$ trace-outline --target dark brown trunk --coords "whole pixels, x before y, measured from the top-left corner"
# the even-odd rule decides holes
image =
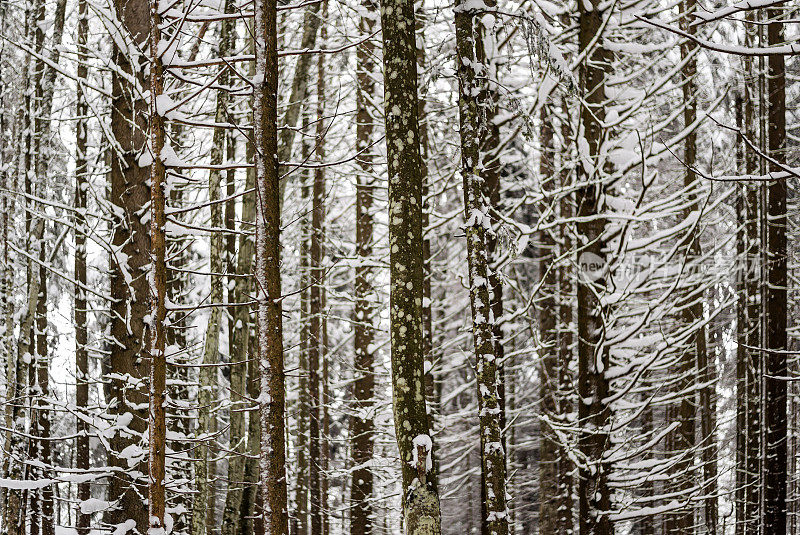
[[[254,0],[255,20],[254,26],[255,46],[254,108],[253,112],[256,182],[256,244],[255,288],[258,303],[257,326],[257,343],[261,393],[259,397],[261,425],[260,475],[263,498],[263,524],[255,523],[256,535],[286,535],[288,531],[287,485],[285,459],[285,376],[283,356],[282,311],[280,264],[280,196],[278,150],[277,107],[278,73],[277,38],[277,0]]]
[[[787,522],[786,488],[787,482],[787,442],[788,438],[787,417],[787,300],[787,179],[775,179],[768,183],[766,208],[767,250],[765,308],[767,324],[765,342],[766,348],[764,386],[764,458],[763,465],[764,503],[763,535],[785,535]],[[768,129],[768,153],[772,160],[769,166],[770,173],[780,173],[786,158],[786,128],[785,61],[783,55],[771,55],[768,59],[767,90]],[[768,9],[767,14],[769,21],[767,28],[768,46],[776,46],[785,42],[782,20],[783,9]]]
[[[359,260],[355,268],[354,347],[354,366],[353,405],[354,413],[351,429],[351,443],[353,471],[351,478],[350,513],[350,535],[371,535],[373,531],[373,474],[370,464],[373,458],[374,442],[374,423],[372,418],[374,387],[374,360],[373,353],[374,329],[373,320],[376,310],[373,304],[375,292],[372,286],[373,272],[373,230],[372,205],[375,180],[372,161],[374,150],[371,146],[374,127],[372,103],[375,91],[373,79],[376,67],[373,57],[375,46],[371,40],[367,40],[357,49],[357,91],[356,144],[358,169],[356,191],[356,254]],[[376,21],[370,17],[362,16],[359,23],[360,34],[364,36],[372,33]],[[366,0],[364,7],[369,12],[376,11],[375,3],[370,0]]]
[[[600,213],[598,204],[605,189],[598,161],[603,140],[603,123],[605,116],[605,80],[611,57],[600,43],[592,43],[598,36],[605,13],[599,0],[579,2],[579,52],[593,47],[580,67],[580,90],[583,101],[580,117],[583,139],[588,147],[588,154],[581,155],[586,161],[578,164],[578,187],[576,191],[577,217],[577,238],[580,244],[585,244],[578,256],[577,308],[578,342],[578,420],[582,426],[578,438],[578,448],[583,458],[578,468],[579,535],[612,535],[614,528],[608,516],[611,506],[611,491],[608,482],[610,467],[603,459],[610,438],[606,430],[611,416],[611,408],[604,403],[609,394],[609,385],[604,375],[609,363],[608,349],[603,345],[605,334],[603,306],[598,297],[605,292],[606,264],[605,249],[602,237],[606,222]],[[598,273],[589,267],[594,264],[601,265]]]

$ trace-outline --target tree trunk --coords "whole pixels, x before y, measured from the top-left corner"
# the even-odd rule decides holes
[[[604,192],[603,173],[598,162],[604,137],[605,99],[605,80],[611,57],[601,44],[593,42],[598,36],[605,13],[599,1],[591,0],[579,3],[579,53],[592,46],[580,67],[580,92],[583,99],[580,115],[582,138],[577,142],[588,147],[578,165],[578,187],[576,191],[577,217],[577,241],[583,246],[578,258],[577,304],[578,308],[578,420],[581,426],[578,439],[578,449],[582,457],[578,470],[579,535],[612,535],[613,526],[608,516],[611,506],[611,491],[608,480],[610,467],[603,457],[609,442],[607,427],[611,418],[611,408],[603,402],[609,395],[609,385],[604,375],[609,363],[608,349],[604,347],[605,327],[603,320],[603,305],[598,298],[605,290],[607,271],[604,244],[602,238],[606,223],[598,205]],[[589,265],[597,263],[602,267],[600,273],[589,270]]]
[[[310,430],[310,519],[311,535],[323,535],[323,520],[326,512],[323,506],[322,481],[325,475],[321,469],[323,464],[323,449],[321,428],[323,421],[323,401],[320,391],[321,382],[322,342],[322,308],[324,277],[323,258],[324,254],[325,182],[324,168],[318,167],[314,170],[310,256],[310,312],[309,352]],[[316,117],[316,142],[315,153],[318,166],[324,162],[324,135],[325,129],[324,90],[324,55],[320,54],[318,58]],[[321,42],[325,43],[325,26],[321,31]]]
[[[277,126],[278,59],[277,52],[277,0],[255,0],[255,76],[253,121],[254,129],[256,184],[256,255],[255,278],[258,304],[257,327],[261,391],[259,399],[261,414],[261,435],[260,474],[263,497],[263,532],[269,535],[287,535],[288,529],[287,487],[285,464],[285,376],[283,358],[282,317],[280,263],[280,198]]]
[[[372,285],[373,273],[373,226],[372,207],[375,178],[373,172],[373,151],[372,147],[374,126],[372,106],[375,90],[373,78],[376,68],[374,60],[374,43],[367,39],[357,49],[357,90],[356,143],[358,169],[356,191],[356,253],[358,260],[355,270],[354,297],[355,301],[354,318],[354,396],[351,443],[353,469],[350,502],[350,535],[371,535],[373,531],[373,473],[371,463],[373,457],[375,432],[373,419],[374,371],[373,343],[374,339],[375,292]],[[371,34],[376,22],[371,16],[361,16],[359,27],[362,37]],[[364,7],[368,12],[375,12],[375,3],[371,0],[365,0]]]
[[[788,438],[787,419],[787,322],[787,180],[781,179],[768,182],[766,214],[767,249],[765,309],[766,315],[766,354],[764,386],[764,466],[763,470],[764,488],[764,535],[782,535],[786,533],[787,517],[786,499]],[[767,92],[768,118],[768,153],[772,160],[768,170],[773,173],[781,172],[786,159],[785,61],[783,55],[771,55],[768,59]],[[782,9],[767,9],[769,21],[767,29],[768,45],[774,46],[785,43],[783,24],[779,19],[784,14]]]
[[[283,118],[282,127],[279,134],[278,159],[279,163],[286,163],[291,159],[296,128],[300,115],[301,108],[307,97],[309,77],[309,71],[311,67],[312,54],[302,54],[298,59],[285,112]],[[305,11],[303,23],[303,32],[300,45],[300,50],[310,50],[315,47],[317,35],[322,18],[318,12],[323,1],[309,3]],[[280,198],[282,203],[287,183],[287,173],[292,170],[283,166],[280,168]]]
[[[540,244],[537,259],[543,295],[538,313],[539,323],[539,338],[541,406],[542,421],[540,422],[539,493],[539,532],[558,534],[559,517],[558,512],[559,503],[558,468],[559,449],[556,434],[550,427],[547,421],[559,418],[559,405],[558,401],[560,385],[556,324],[556,315],[551,312],[555,309],[556,276],[554,262],[555,243],[550,230],[544,230],[539,233]],[[540,143],[540,173],[539,182],[546,199],[549,198],[547,189],[553,187],[554,177],[553,159],[554,155],[553,141],[554,133],[548,106],[543,106],[541,112]]]
[[[112,73],[111,132],[121,151],[111,151],[110,202],[115,206],[109,264],[111,287],[110,341],[107,355],[102,362],[102,371],[105,377],[104,390],[109,413],[119,424],[126,423],[128,413],[133,417],[127,425],[129,433],[117,433],[109,441],[111,450],[107,452],[107,465],[119,471],[109,480],[107,499],[117,505],[105,512],[103,522],[114,526],[133,518],[140,533],[148,529],[148,512],[141,505],[141,497],[147,494],[145,478],[134,478],[127,459],[118,456],[127,446],[137,447],[148,426],[147,404],[148,396],[144,389],[145,380],[149,375],[149,360],[145,358],[150,343],[145,328],[144,318],[149,313],[148,302],[149,288],[147,277],[151,246],[148,226],[139,215],[150,200],[150,168],[138,166],[138,156],[146,151],[147,104],[137,97],[128,76],[144,76],[135,71],[125,52],[115,45],[111,56],[117,68]],[[115,4],[116,14],[133,41],[144,49],[150,30],[150,14],[147,0],[117,0]]]
[[[570,367],[573,360],[573,306],[575,298],[572,279],[573,273],[571,267],[574,261],[571,255],[573,250],[572,236],[573,230],[572,223],[562,223],[560,255],[570,255],[569,260],[559,267],[558,272],[559,297],[558,308],[559,320],[558,343],[559,405],[559,412],[562,416],[571,413],[573,409],[570,393],[574,391]],[[573,473],[574,465],[568,454],[568,445],[560,444],[558,467],[558,510],[560,535],[571,535],[573,531]],[[573,170],[568,164],[572,159],[569,141],[572,137],[570,105],[567,96],[562,96],[561,107],[561,187],[569,192],[573,183]],[[564,194],[560,202],[560,217],[567,221],[574,216],[574,199],[572,194]],[[565,15],[567,24],[570,16]]]
[[[87,300],[85,288],[87,284],[87,262],[86,235],[88,230],[86,214],[89,184],[87,150],[87,126],[88,106],[82,82],[88,75],[86,47],[88,43],[88,0],[79,0],[78,7],[77,38],[78,53],[76,107],[76,155],[75,171],[76,183],[74,202],[75,206],[75,243],[74,276],[77,283],[74,289],[74,313],[76,348],[76,386],[75,396],[77,411],[88,411],[89,397],[89,378]],[[75,470],[86,472],[90,469],[90,456],[89,427],[86,421],[78,416],[76,423]],[[76,525],[78,535],[89,535],[91,519],[91,514],[84,514],[78,506]],[[89,482],[77,483],[77,499],[79,503],[88,500],[91,496],[91,486]]]
[[[407,535],[437,535],[441,533],[441,524],[438,495],[429,483],[427,473],[432,467],[432,444],[426,407],[424,385],[424,343],[422,329],[422,301],[424,293],[422,217],[422,180],[419,138],[416,51],[413,0],[383,0],[381,4],[381,20],[384,46],[386,138],[389,176],[390,307],[392,379],[395,429],[401,459],[404,523]]]
[[[168,527],[165,523],[166,453],[166,425],[165,408],[167,395],[166,388],[166,331],[167,327],[166,306],[167,269],[166,258],[166,210],[165,187],[167,172],[162,154],[165,144],[164,120],[159,113],[158,99],[164,92],[163,68],[161,57],[161,12],[158,0],[150,0],[150,103],[149,124],[150,144],[153,155],[150,179],[151,189],[150,212],[150,239],[152,247],[152,265],[149,301],[150,305],[150,342],[149,427],[148,431],[149,445],[149,470],[148,491],[149,535],[165,534]]]
[[[743,404],[743,426],[739,434],[743,437],[743,458],[741,523],[737,523],[736,535],[747,535],[758,532],[760,506],[761,408],[762,385],[761,368],[762,352],[754,348],[761,347],[761,302],[759,289],[761,274],[760,197],[760,183],[744,183],[743,233],[744,291],[745,300],[743,325],[740,331],[740,340],[745,346],[742,351],[744,384],[740,399]],[[752,57],[743,57],[744,80],[743,87],[743,137],[757,145],[756,97],[754,88],[756,81]],[[755,150],[745,145],[743,159],[746,174],[758,173],[758,161]],[[755,46],[754,24],[747,24],[745,30],[745,46]],[[747,13],[745,18],[752,19],[752,13]]]
[[[488,255],[490,219],[484,163],[480,150],[486,147],[489,131],[487,117],[492,106],[487,79],[492,76],[483,47],[484,40],[491,39],[494,31],[494,20],[485,15],[480,20],[466,3],[462,2],[456,6],[456,42],[459,85],[459,108],[462,166],[470,290],[479,405],[481,471],[483,487],[483,501],[482,520],[487,533],[502,535],[508,534],[505,479],[505,452],[501,438],[502,423],[494,339],[494,319],[491,308]]]

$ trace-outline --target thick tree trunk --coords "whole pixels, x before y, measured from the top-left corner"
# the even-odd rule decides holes
[[[578,420],[581,426],[578,439],[578,449],[582,457],[578,470],[579,535],[612,535],[614,528],[608,516],[611,506],[611,491],[608,480],[610,467],[604,459],[604,454],[609,444],[608,426],[611,419],[611,408],[603,402],[609,396],[609,384],[604,374],[609,364],[608,349],[604,346],[605,330],[603,319],[603,305],[598,297],[604,293],[607,273],[605,250],[602,238],[606,223],[599,206],[605,187],[598,159],[604,139],[605,97],[605,80],[611,57],[600,43],[594,43],[606,13],[598,0],[590,0],[579,4],[579,52],[589,52],[580,67],[580,90],[583,101],[580,114],[580,130],[582,138],[577,142],[588,147],[578,167],[576,198],[577,210],[577,241],[583,246],[578,257],[577,305],[578,309]],[[600,273],[589,269],[590,264],[602,265]]]
[[[765,343],[766,347],[764,389],[764,455],[763,470],[764,492],[764,535],[785,535],[787,523],[787,442],[788,438],[787,417],[787,307],[787,180],[771,180],[768,185],[766,213],[767,249],[765,309],[767,321]],[[770,55],[768,61],[767,90],[768,120],[768,153],[772,160],[768,171],[775,173],[783,171],[782,165],[786,160],[786,133],[785,70],[784,57],[780,55]],[[767,9],[769,21],[767,29],[768,46],[776,46],[785,42],[783,24],[779,19],[784,14],[782,9]]]
[[[422,329],[422,302],[424,291],[422,217],[422,180],[419,138],[417,80],[414,10],[413,0],[383,0],[381,4],[381,22],[383,30],[385,85],[386,141],[389,175],[390,306],[392,378],[395,428],[402,467],[402,487],[405,531],[409,535],[437,535],[441,533],[441,521],[438,495],[428,480],[428,473],[432,468],[432,442],[426,408],[424,384],[424,343]]]
[[[280,256],[280,199],[277,122],[278,60],[277,51],[277,0],[255,0],[255,46],[254,109],[253,113],[256,179],[256,255],[255,278],[258,305],[257,328],[261,391],[259,398],[261,417],[260,477],[263,496],[263,532],[269,535],[286,535],[288,531],[287,489],[285,459],[285,379],[283,351]]]
[[[148,529],[148,513],[141,505],[141,497],[147,495],[146,480],[131,474],[146,472],[143,466],[132,472],[128,459],[119,457],[119,453],[129,446],[138,447],[148,426],[146,380],[149,375],[149,360],[145,358],[149,342],[144,320],[149,311],[148,304],[149,287],[147,279],[151,245],[148,226],[139,215],[150,200],[150,168],[138,165],[138,156],[146,151],[147,104],[136,97],[127,76],[138,76],[125,52],[114,46],[112,58],[119,72],[115,69],[112,74],[111,132],[121,151],[112,151],[110,178],[110,202],[115,206],[110,259],[111,297],[110,332],[108,352],[101,365],[105,379],[104,388],[108,411],[120,424],[127,423],[128,432],[115,434],[109,441],[111,450],[107,452],[107,464],[118,471],[109,480],[107,499],[117,506],[105,512],[103,521],[114,526],[133,518],[140,533]],[[144,49],[150,30],[150,14],[147,0],[120,0],[115,3],[116,12],[131,40]]]
[[[373,150],[370,145],[373,141],[374,122],[372,106],[375,90],[374,76],[376,69],[374,58],[374,43],[367,39],[357,50],[357,90],[356,143],[358,169],[356,180],[356,253],[358,260],[355,270],[354,295],[354,355],[353,416],[351,430],[351,444],[353,472],[351,477],[350,514],[350,535],[371,535],[373,531],[373,471],[370,463],[373,457],[375,428],[373,419],[374,371],[374,358],[373,354],[375,302],[376,295],[372,285],[373,273],[373,221],[372,212],[373,190],[376,180],[373,173]],[[371,16],[361,16],[359,27],[362,37],[371,34],[376,21]],[[371,0],[365,0],[364,7],[368,12],[375,12],[375,3]]]

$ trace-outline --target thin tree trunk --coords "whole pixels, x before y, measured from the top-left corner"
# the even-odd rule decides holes
[[[259,407],[249,410],[247,425],[247,456],[244,463],[243,490],[235,535],[248,535],[253,534],[258,523],[255,518],[259,492],[259,460],[261,439]],[[236,306],[234,345],[238,350],[237,359],[248,363],[246,371],[246,394],[252,401],[260,398],[259,365],[255,346],[257,339],[251,332],[255,326],[251,319],[252,311],[250,307]],[[235,288],[236,302],[241,302],[253,293],[253,260],[255,256],[255,243],[252,235],[242,234],[239,239],[239,247],[237,261],[237,273],[244,276],[238,277]],[[255,222],[256,206],[256,198],[254,194],[243,196],[241,217],[243,225],[253,226]],[[245,179],[245,191],[254,191],[256,184],[255,168],[247,168]],[[248,142],[245,147],[247,163],[254,163],[256,149],[253,143]],[[251,62],[248,74],[251,78],[255,75],[255,65]],[[254,39],[248,38],[248,46],[254,54]],[[252,36],[252,30],[247,34]]]
[[[282,128],[279,133],[278,158],[279,163],[285,163],[289,161],[292,155],[295,133],[302,106],[308,95],[309,71],[311,67],[312,54],[303,54],[298,58],[287,104],[282,123]],[[312,50],[315,46],[318,32],[322,19],[319,12],[322,1],[309,3],[304,13],[303,30],[300,46],[300,50]],[[280,171],[280,198],[282,203],[287,183],[286,173],[291,170],[281,166]]]
[[[321,427],[323,422],[322,407],[324,402],[320,393],[321,380],[322,336],[322,306],[324,278],[323,255],[324,242],[325,186],[324,168],[320,166],[314,169],[310,258],[310,309],[309,356],[310,426],[310,519],[311,535],[323,535],[323,519],[325,512],[323,507],[322,480],[325,476],[321,469],[323,451]],[[323,138],[325,130],[324,103],[325,96],[324,69],[324,55],[318,55],[316,118],[316,152],[317,165],[324,162],[324,142]],[[325,26],[321,31],[321,43],[325,42]]]
[[[441,521],[438,495],[428,480],[428,473],[432,468],[433,449],[426,407],[424,385],[424,345],[422,329],[422,302],[424,291],[422,217],[422,179],[419,137],[417,79],[414,9],[413,0],[382,0],[381,5],[381,20],[384,46],[386,138],[389,176],[390,307],[392,379],[396,436],[402,465],[402,480],[404,524],[407,535],[437,535],[441,533]]]
[[[246,408],[247,344],[241,341],[243,329],[247,323],[247,307],[234,305],[246,299],[244,293],[239,291],[239,281],[246,282],[245,273],[237,272],[236,241],[235,231],[236,225],[236,202],[234,197],[236,192],[236,173],[233,168],[227,171],[226,196],[229,200],[225,203],[225,227],[229,232],[225,238],[225,270],[227,274],[227,301],[232,304],[227,309],[228,331],[228,353],[230,365],[230,380],[231,402],[229,412],[229,449],[231,455],[228,461],[228,483],[221,526],[221,535],[236,535],[239,527],[239,513],[242,501],[246,446]],[[236,156],[236,138],[232,129],[226,135],[226,161],[234,161]],[[233,28],[228,30],[227,54],[236,49],[236,34],[234,22],[230,21]],[[226,2],[226,11],[233,12],[233,2]],[[230,117],[226,117],[226,121],[233,122]],[[239,314],[241,308],[243,313]]]
[[[358,169],[356,179],[356,253],[358,260],[355,270],[354,295],[354,363],[353,408],[354,414],[351,427],[352,477],[350,503],[350,535],[371,535],[373,531],[373,472],[370,464],[373,458],[375,429],[373,420],[374,370],[373,342],[374,338],[375,292],[372,285],[373,271],[370,265],[373,260],[373,218],[371,214],[375,181],[373,170],[373,150],[371,146],[374,128],[372,105],[375,89],[373,78],[376,68],[374,60],[374,43],[367,39],[357,49],[357,88],[356,145]],[[362,37],[371,34],[376,22],[371,16],[361,16],[359,27]],[[367,12],[375,12],[375,3],[371,0],[365,0],[364,7]]]
[[[558,337],[559,413],[563,417],[573,411],[570,394],[573,390],[571,367],[573,360],[573,313],[574,295],[571,270],[572,260],[561,265],[558,270],[559,300],[558,306],[559,320]],[[568,445],[561,444],[559,449],[558,470],[558,496],[559,535],[569,535],[573,534],[573,476],[574,464],[569,456]],[[562,96],[561,107],[562,118],[560,127],[561,133],[561,187],[569,192],[572,185],[572,170],[567,162],[572,160],[569,141],[572,137],[570,104],[566,96]],[[571,223],[564,223],[561,228],[561,255],[571,254],[573,249],[572,236],[573,228]],[[560,215],[563,220],[568,220],[574,216],[574,199],[572,194],[564,194],[560,202]],[[569,23],[569,16],[565,14],[566,22]]]
[[[539,517],[538,526],[541,533],[558,533],[559,516],[557,511],[559,506],[558,467],[559,450],[556,436],[548,422],[559,417],[558,399],[560,386],[556,325],[556,315],[551,312],[555,309],[556,275],[553,263],[555,256],[555,243],[550,230],[542,230],[540,234],[540,244],[537,259],[543,295],[538,313],[539,321],[541,412],[543,418],[540,423],[539,474]],[[552,188],[554,168],[552,159],[554,155],[553,141],[554,133],[548,106],[543,106],[541,112],[541,122],[539,142],[540,148],[540,175],[539,179],[543,193],[547,197],[547,183]]]
[[[785,535],[787,522],[787,506],[786,501],[788,437],[787,418],[787,303],[787,180],[773,180],[768,183],[766,213],[767,249],[765,309],[767,322],[764,391],[764,422],[765,428],[764,443],[765,447],[763,477],[764,481],[764,535]],[[768,118],[768,153],[773,161],[769,166],[769,172],[781,172],[786,158],[785,151],[786,143],[785,62],[783,55],[771,55],[768,59],[767,92]],[[767,16],[770,21],[767,27],[768,46],[776,46],[785,42],[783,24],[780,20],[783,14],[783,9],[767,9]]]
[[[744,281],[746,301],[743,339],[746,346],[744,353],[745,391],[743,400],[745,417],[743,433],[745,437],[742,523],[737,525],[737,535],[749,535],[757,532],[759,523],[760,499],[761,398],[762,390],[761,366],[762,352],[754,348],[761,347],[761,294],[759,290],[761,278],[761,267],[760,198],[760,184],[745,184],[744,230],[745,244],[744,254],[745,270]],[[754,88],[757,84],[752,57],[744,57],[743,61],[744,79],[743,132],[746,139],[757,145],[756,94]],[[745,147],[744,154],[745,172],[751,174],[758,172],[758,158],[753,148]],[[755,46],[754,25],[748,24],[745,29],[745,46]],[[745,18],[752,19],[752,13],[747,13]]]
[[[581,426],[578,439],[578,449],[582,457],[578,470],[579,535],[611,535],[614,529],[608,515],[611,508],[611,491],[608,480],[610,467],[604,458],[609,439],[607,428],[611,417],[611,408],[603,402],[608,396],[610,387],[604,373],[609,364],[608,349],[603,345],[604,339],[603,305],[597,297],[605,292],[605,251],[602,236],[607,222],[600,212],[599,203],[605,189],[598,159],[603,141],[603,123],[605,116],[605,80],[611,56],[599,43],[594,43],[606,12],[598,0],[579,2],[579,53],[592,46],[580,67],[580,91],[583,101],[580,113],[582,138],[577,141],[588,146],[583,162],[579,163],[576,197],[578,223],[576,228],[578,243],[584,245],[578,257],[579,274],[577,287],[578,317],[578,420]],[[597,262],[604,270],[596,274],[587,270],[588,265]]]
[[[309,387],[309,370],[308,357],[310,345],[310,284],[311,278],[309,270],[310,262],[310,228],[311,224],[307,207],[312,205],[310,171],[304,171],[301,186],[301,206],[305,207],[301,220],[301,245],[300,260],[301,286],[300,309],[300,339],[298,373],[298,393],[296,453],[297,459],[295,494],[295,503],[296,511],[293,517],[292,533],[299,535],[309,535],[309,492],[310,488],[308,447],[309,443],[310,398]],[[301,155],[302,161],[307,161],[311,153],[310,143],[304,139],[302,143]],[[308,113],[303,114],[303,131],[309,128]]]
[[[484,165],[480,150],[487,145],[489,131],[486,116],[491,115],[489,109],[492,105],[487,79],[492,76],[483,47],[484,40],[491,37],[494,28],[488,17],[478,18],[467,4],[461,1],[456,7],[456,42],[459,85],[459,108],[462,166],[470,290],[479,408],[481,470],[483,489],[482,521],[486,532],[501,535],[508,534],[505,477],[505,452],[501,438],[502,423],[494,339],[494,320],[491,308],[488,248],[490,216]]]
[[[277,53],[277,0],[255,0],[255,40],[254,129],[256,184],[256,257],[255,276],[258,307],[257,325],[261,391],[259,400],[261,413],[261,442],[260,465],[261,488],[263,493],[263,533],[270,535],[286,535],[288,531],[287,488],[285,464],[285,378],[283,354],[280,260],[280,198],[277,123],[278,60]],[[256,535],[262,535],[258,529]]]
[[[74,276],[77,283],[74,289],[74,313],[76,348],[76,405],[78,411],[88,411],[89,395],[88,326],[87,317],[87,301],[85,289],[87,282],[87,262],[86,235],[88,230],[86,214],[89,184],[87,150],[87,124],[88,106],[82,82],[88,77],[87,55],[88,33],[88,0],[78,0],[77,41],[78,53],[76,107],[76,161],[75,165],[76,183],[74,202],[75,206],[75,241]],[[75,470],[86,472],[90,469],[90,457],[89,428],[87,422],[83,418],[77,417],[76,421]],[[91,514],[84,514],[78,507],[76,526],[78,535],[89,535]],[[89,499],[91,487],[90,482],[79,482],[77,486],[77,498],[80,504]]]
[[[166,450],[166,417],[165,413],[166,397],[166,299],[167,277],[166,250],[166,201],[165,197],[166,169],[162,155],[165,144],[164,120],[159,113],[158,99],[164,92],[163,68],[161,57],[161,13],[158,0],[150,0],[150,104],[149,123],[150,143],[154,157],[151,167],[150,238],[152,249],[152,280],[150,285],[151,329],[149,353],[151,357],[149,395],[149,469],[148,492],[149,534],[154,535],[165,533],[169,527],[165,524]]]

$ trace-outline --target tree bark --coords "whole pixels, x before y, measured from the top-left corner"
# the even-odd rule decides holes
[[[311,234],[310,239],[310,304],[309,317],[310,321],[309,338],[309,382],[310,402],[309,437],[310,499],[310,535],[323,535],[323,525],[326,509],[323,505],[323,479],[325,475],[322,469],[323,446],[321,429],[323,422],[323,400],[321,394],[321,363],[324,358],[322,342],[324,275],[323,259],[324,253],[325,181],[324,168],[319,166],[314,169]],[[324,55],[320,54],[318,60],[316,107],[316,139],[315,154],[318,166],[324,162],[325,109]],[[321,43],[325,42],[325,26],[321,31]]]
[[[107,453],[107,464],[118,471],[109,481],[107,499],[117,506],[106,511],[103,518],[104,523],[118,525],[129,519],[135,520],[137,529],[142,533],[148,529],[148,512],[141,505],[141,497],[147,494],[146,479],[133,476],[127,459],[118,456],[128,446],[138,447],[148,425],[146,379],[149,375],[149,360],[145,358],[150,343],[144,320],[149,311],[148,303],[149,289],[147,277],[151,246],[148,226],[139,215],[150,200],[150,168],[138,166],[138,156],[146,151],[147,104],[137,97],[128,76],[139,76],[143,86],[147,84],[132,62],[141,58],[130,58],[115,45],[111,56],[117,68],[112,73],[111,132],[120,150],[111,152],[110,201],[115,207],[111,243],[112,253],[109,262],[111,285],[110,335],[107,354],[102,363],[105,396],[109,414],[125,423],[128,412],[132,417],[127,426],[129,432],[116,434],[109,441],[110,449]],[[116,13],[131,41],[145,50],[150,28],[150,14],[148,0],[117,0],[115,4]]]
[[[542,420],[540,424],[539,473],[539,532],[558,534],[560,520],[558,512],[559,504],[559,453],[558,440],[548,421],[559,418],[559,392],[561,384],[559,370],[559,357],[557,344],[556,315],[552,313],[556,306],[555,242],[549,230],[542,230],[540,234],[537,260],[543,295],[538,313],[539,321],[540,391]],[[554,168],[553,162],[554,152],[553,142],[554,132],[548,107],[543,105],[541,112],[541,122],[539,142],[540,148],[540,175],[539,180],[543,195],[548,199],[547,184],[552,188]]]
[[[764,455],[763,470],[764,492],[764,535],[782,535],[786,533],[787,517],[787,442],[788,438],[787,417],[787,290],[787,180],[773,180],[768,183],[766,212],[767,250],[765,308],[767,325],[765,338],[766,354],[764,385]],[[768,58],[767,93],[768,129],[768,154],[773,160],[768,167],[770,172],[780,172],[786,160],[786,127],[785,62],[783,55],[775,55]],[[785,40],[782,20],[783,9],[767,9],[769,22],[767,28],[768,46],[782,45]]]
[[[164,119],[159,112],[158,99],[164,92],[164,77],[161,55],[161,13],[158,0],[150,0],[150,96],[149,125],[150,143],[153,155],[150,179],[151,188],[150,213],[150,239],[152,247],[152,265],[149,301],[151,322],[150,346],[149,425],[148,433],[149,443],[149,470],[148,491],[149,535],[160,535],[168,533],[165,522],[166,454],[166,417],[165,413],[166,397],[166,291],[167,283],[166,242],[166,201],[165,197],[166,169],[163,154],[165,143]]]
[[[350,504],[350,535],[371,535],[373,531],[373,475],[371,463],[373,457],[375,428],[373,419],[374,371],[374,358],[373,353],[375,304],[377,297],[372,285],[373,276],[373,226],[372,207],[375,178],[373,172],[373,151],[371,147],[374,129],[372,106],[375,90],[373,78],[376,68],[374,60],[374,43],[368,39],[357,48],[357,86],[356,145],[358,169],[356,179],[356,253],[358,260],[355,270],[354,295],[354,353],[353,416],[351,429],[352,473]],[[363,15],[358,23],[362,37],[371,34],[376,22],[372,17]],[[374,0],[365,0],[364,7],[367,13],[375,12]]]
[[[280,198],[277,121],[278,62],[277,49],[277,0],[255,0],[255,45],[254,108],[253,113],[256,179],[256,256],[255,277],[258,307],[257,328],[261,391],[259,399],[261,415],[261,435],[260,474],[263,497],[263,532],[270,535],[286,535],[288,531],[287,488],[285,465],[285,376],[283,358],[282,317],[280,263]]]
[[[495,352],[494,323],[490,295],[489,238],[491,226],[485,163],[481,154],[489,139],[489,127],[487,117],[492,116],[489,83],[493,76],[483,48],[484,41],[492,38],[494,30],[494,16],[489,14],[480,14],[463,2],[455,6],[456,26],[456,41],[459,89],[459,109],[462,167],[470,290],[479,408],[481,470],[483,489],[482,519],[486,532],[501,535],[508,534],[505,477],[505,452],[502,441],[502,410],[499,403],[498,362]]]
[[[423,270],[422,201],[421,161],[419,139],[418,106],[414,9],[413,0],[383,0],[380,5],[384,47],[386,139],[389,175],[390,307],[392,379],[395,429],[401,459],[404,523],[407,535],[437,535],[441,533],[441,521],[438,495],[428,481],[427,473],[432,467],[432,444],[426,407],[424,385],[424,345],[422,329]]]
[[[603,343],[605,336],[603,305],[598,297],[605,292],[606,259],[602,235],[606,224],[599,203],[605,189],[603,174],[598,162],[604,137],[605,99],[605,80],[610,64],[610,54],[598,43],[594,43],[606,12],[598,0],[579,2],[579,53],[587,51],[587,57],[580,65],[580,92],[583,99],[580,112],[580,130],[582,138],[577,141],[589,147],[578,166],[576,198],[578,222],[576,226],[578,244],[582,245],[578,259],[579,272],[577,285],[578,363],[578,419],[581,427],[578,438],[578,449],[582,457],[578,470],[579,535],[612,535],[614,528],[608,516],[611,506],[611,490],[608,482],[610,467],[603,457],[609,442],[607,427],[611,418],[611,408],[603,402],[608,396],[610,388],[604,374],[609,364],[608,350]],[[589,264],[595,262],[602,266],[603,271],[596,273],[587,269]]]
[[[88,43],[88,0],[78,0],[77,41],[78,53],[76,107],[76,157],[75,164],[76,184],[74,201],[75,207],[75,239],[74,276],[77,283],[74,289],[74,313],[76,348],[76,402],[77,410],[88,411],[89,397],[89,378],[87,300],[85,289],[87,282],[87,261],[86,236],[88,229],[86,214],[87,206],[87,194],[89,187],[87,149],[88,151],[87,126],[88,105],[82,82],[88,75],[88,57],[86,48]],[[77,417],[76,422],[75,469],[86,472],[90,469],[90,455],[89,426],[83,418]],[[76,526],[78,535],[89,535],[91,514],[84,514],[78,507]],[[77,500],[83,503],[91,497],[91,486],[89,482],[77,483]]]

